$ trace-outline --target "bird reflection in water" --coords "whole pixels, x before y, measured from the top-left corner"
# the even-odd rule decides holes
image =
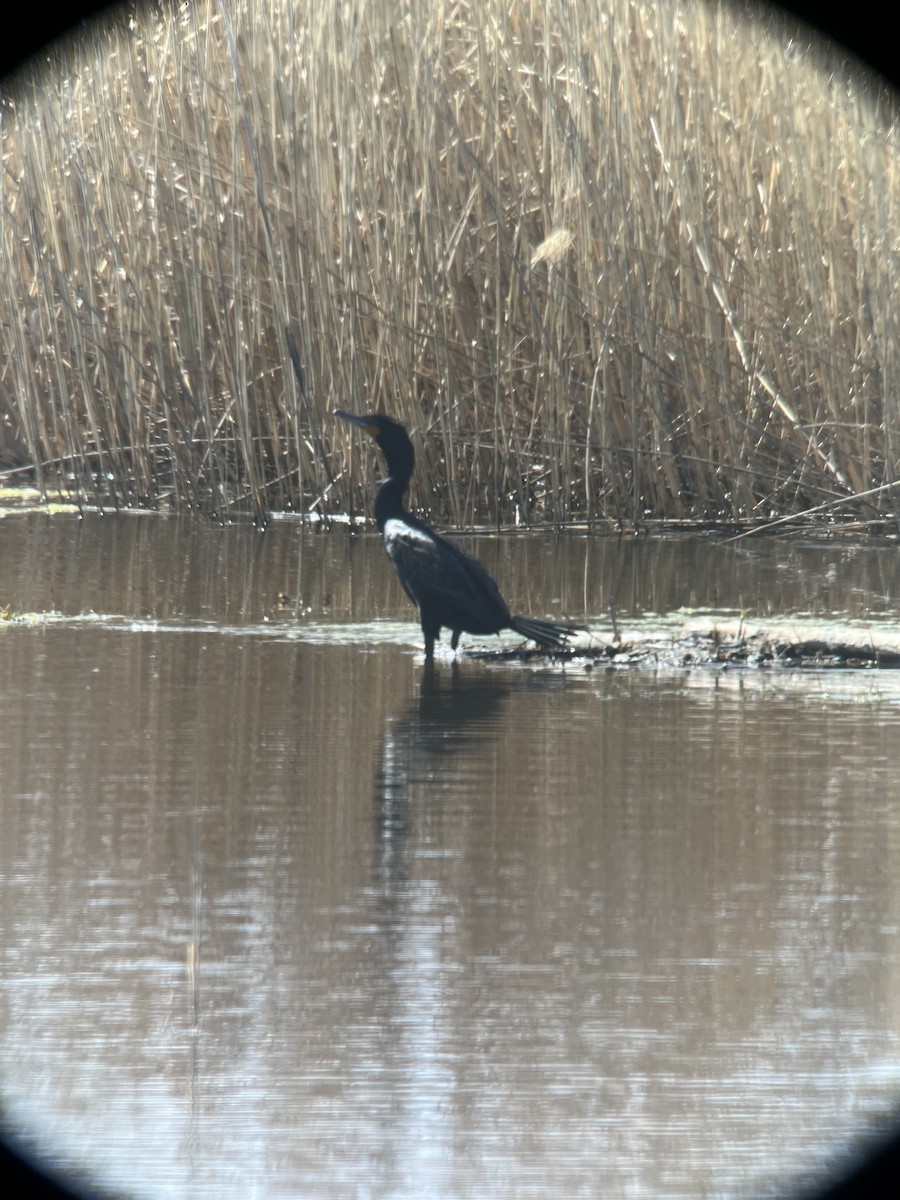
[[[464,753],[491,736],[498,725],[501,706],[512,687],[509,682],[480,673],[474,676],[461,671],[455,661],[445,670],[436,669],[432,661],[426,661],[420,683],[418,695],[388,721],[375,778],[376,842],[385,854],[409,833],[411,796],[418,795],[426,801],[445,786],[442,765],[465,769]]]

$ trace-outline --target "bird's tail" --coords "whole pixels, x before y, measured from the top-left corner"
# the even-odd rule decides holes
[[[578,625],[528,617],[520,615],[514,615],[511,620],[510,626],[514,631],[548,649],[559,649],[565,646],[567,638],[585,628]]]

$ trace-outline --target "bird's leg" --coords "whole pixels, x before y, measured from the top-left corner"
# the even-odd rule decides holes
[[[461,630],[455,629],[452,634],[451,643],[451,647],[453,651],[457,650],[458,645],[461,633]]]
[[[425,643],[425,656],[427,660],[433,658],[435,641],[439,641],[441,626],[439,621],[435,621],[430,617],[426,616],[421,618],[420,622]]]
[[[434,647],[436,638],[439,638],[440,628],[435,629],[425,622],[422,622],[422,629],[425,645],[425,656],[426,660],[432,660],[434,655]]]

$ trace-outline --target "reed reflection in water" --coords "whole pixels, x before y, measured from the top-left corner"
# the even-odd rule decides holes
[[[900,705],[878,681],[695,671],[625,673],[444,660],[424,671],[414,622],[398,639],[341,641],[340,620],[408,617],[377,543],[319,536],[301,549],[285,534],[261,541],[236,530],[159,537],[145,524],[79,528],[69,553],[56,526],[43,546],[3,524],[0,537],[25,610],[53,609],[72,622],[8,626],[0,638],[2,977],[0,984],[0,1087],[8,1121],[61,1163],[137,1195],[468,1196],[728,1193],[813,1171],[893,1104],[900,1092],[896,859]],[[614,543],[589,567],[550,556],[546,587],[571,599],[588,579],[617,579]],[[863,575],[819,573],[819,584],[884,607],[886,590],[869,557]],[[628,548],[634,596],[661,594]],[[305,615],[283,613],[274,600],[279,589],[301,598]],[[678,604],[695,556],[668,574]],[[136,623],[78,620],[89,606]],[[713,582],[723,606],[731,606],[727,572]],[[370,599],[350,579],[362,563]]]

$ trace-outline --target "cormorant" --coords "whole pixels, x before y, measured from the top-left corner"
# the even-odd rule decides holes
[[[417,608],[425,642],[425,657],[431,659],[442,627],[452,630],[451,646],[455,651],[462,631],[474,634],[494,634],[508,628],[548,649],[560,649],[579,626],[511,614],[492,577],[478,560],[405,510],[403,501],[414,467],[414,449],[404,426],[397,420],[383,415],[361,416],[338,410],[333,415],[363,427],[385,456],[389,475],[377,493],[374,509],[377,525],[403,588]]]

